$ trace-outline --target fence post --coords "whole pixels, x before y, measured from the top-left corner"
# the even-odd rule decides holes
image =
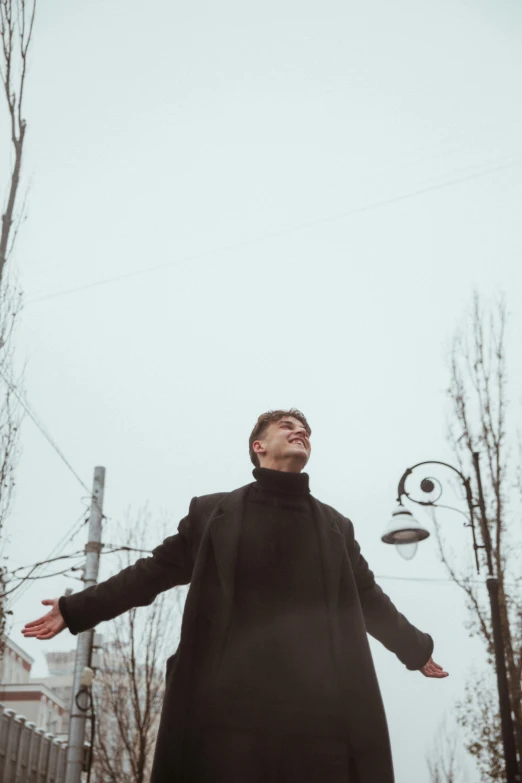
[[[36,744],[35,759],[35,783],[43,783],[45,771],[44,767],[45,765],[45,755],[44,757],[45,749],[44,737],[45,731],[41,728],[36,728],[35,733]]]
[[[14,766],[15,758],[14,747],[16,747],[18,726],[15,711],[10,709],[9,709],[4,712],[9,716],[9,727],[7,735],[6,746],[5,771],[5,783],[13,783],[14,776],[11,775],[11,770],[15,768]]]
[[[3,780],[5,776],[5,753],[7,742],[7,738],[9,727],[9,717],[5,714],[4,705],[0,702],[0,780]]]
[[[33,772],[33,760],[35,745],[35,736],[36,724],[30,721],[26,723],[27,740],[26,747],[26,776],[21,776],[21,783],[24,783],[25,780],[30,781],[33,779],[32,770]]]

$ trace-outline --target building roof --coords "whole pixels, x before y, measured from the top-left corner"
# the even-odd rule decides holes
[[[19,656],[31,667],[35,659],[31,656],[11,639],[10,637],[4,637],[4,643],[6,647]]]

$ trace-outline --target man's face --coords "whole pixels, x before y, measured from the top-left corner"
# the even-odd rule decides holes
[[[300,472],[307,464],[311,451],[311,445],[306,431],[302,423],[297,419],[291,416],[287,416],[269,425],[261,438],[253,443],[253,448],[258,456],[261,466],[291,472]]]

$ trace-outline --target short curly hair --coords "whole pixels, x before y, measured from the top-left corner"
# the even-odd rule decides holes
[[[264,435],[269,425],[280,420],[285,417],[290,416],[300,421],[303,425],[309,437],[311,434],[311,429],[303,413],[297,409],[293,408],[287,410],[279,410],[269,411],[260,415],[249,437],[249,454],[251,461],[255,467],[261,467],[258,456],[253,449],[253,443]]]

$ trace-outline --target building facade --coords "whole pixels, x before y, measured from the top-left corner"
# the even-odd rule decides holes
[[[4,641],[4,653],[0,661],[0,683],[10,683],[17,684],[29,682],[32,665],[35,660],[30,656],[11,639],[7,638]]]
[[[63,700],[40,678],[36,680],[31,679],[31,670],[34,659],[30,656],[11,639],[6,637],[3,657],[0,666],[0,700],[6,708],[13,710],[46,731],[54,735],[61,735],[64,730],[64,724],[65,706]]]

